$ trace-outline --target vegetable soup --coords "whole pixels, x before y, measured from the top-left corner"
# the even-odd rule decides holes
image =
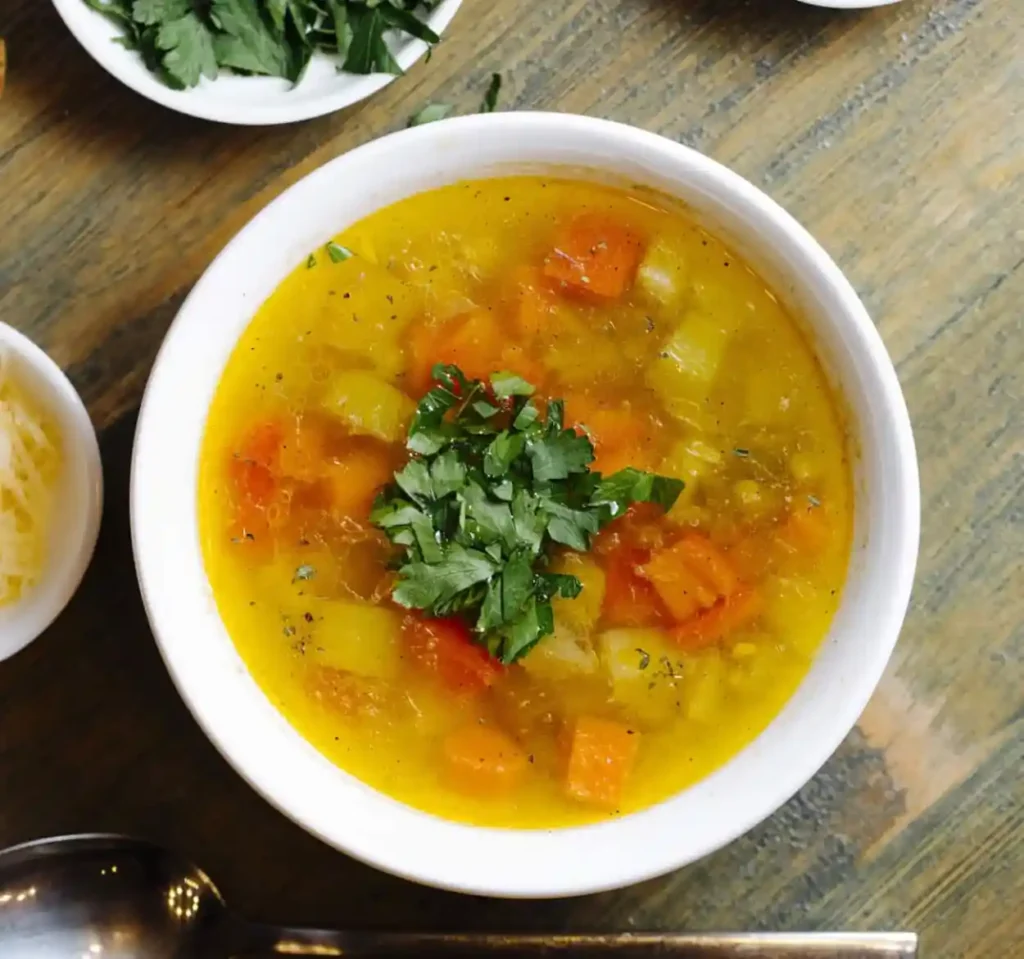
[[[229,359],[209,413],[199,473],[200,530],[207,573],[225,626],[265,695],[318,750],[360,780],[418,809],[474,824],[530,828],[568,826],[634,811],[667,798],[725,763],[767,727],[804,676],[838,606],[850,549],[853,504],[846,440],[837,401],[797,324],[756,273],[668,198],[579,181],[518,177],[459,183],[404,200],[357,223],[302,262],[261,307]]]

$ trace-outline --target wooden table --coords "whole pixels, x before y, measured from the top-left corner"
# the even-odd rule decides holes
[[[559,930],[649,928],[707,929],[906,928],[921,931],[925,958],[1024,956],[1024,268],[1024,4],[1015,0],[911,0],[876,11],[842,14],[783,0],[568,0],[544,3],[468,0],[434,58],[363,106],[301,125],[264,129],[228,128],[181,117],[136,97],[97,67],[70,37],[46,0],[5,0],[0,25],[8,40],[10,70],[0,113],[0,317],[34,336],[68,370],[100,429],[108,488],[99,552],[79,594],[49,634],[0,669],[0,844],[84,829],[145,833],[196,855],[238,907],[260,918],[397,927]],[[593,898],[536,904],[473,900],[413,886],[354,863],[308,836],[252,792],[210,746],[177,696],[156,652],[137,592],[130,549],[127,494],[134,416],[153,357],[183,297],[215,253],[260,207],[312,168],[355,145],[395,128],[431,99],[475,110],[492,70],[505,74],[502,108],[562,110],[611,117],[664,133],[731,165],[793,211],[834,255],[865,299],[895,359],[915,424],[922,470],[924,526],[918,581],[904,635],[886,677],[856,730],[818,776],[771,820],[707,860],[663,879]]]

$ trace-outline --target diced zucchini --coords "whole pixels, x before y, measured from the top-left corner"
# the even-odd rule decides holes
[[[552,604],[556,623],[562,623],[579,633],[588,633],[596,624],[601,612],[605,590],[605,574],[599,565],[591,559],[578,553],[565,553],[551,564],[551,572],[574,575],[581,581],[583,588],[579,595],[573,599],[554,597]]]
[[[396,442],[404,437],[409,422],[415,410],[415,404],[409,397],[376,375],[367,371],[353,370],[336,374],[329,383],[323,399],[324,408],[342,420],[353,433],[372,436],[388,442]]]
[[[597,654],[587,637],[556,620],[555,630],[552,635],[544,637],[523,659],[522,663],[527,672],[538,678],[553,680],[562,679],[577,675],[591,675],[597,672],[599,665]]]
[[[395,611],[372,605],[341,601],[319,603],[309,628],[319,661],[324,665],[362,676],[383,679],[393,678],[397,674],[400,663],[400,615]]]
[[[645,297],[654,302],[669,307],[679,305],[687,291],[688,270],[684,253],[664,237],[659,237],[648,248],[637,272],[635,285]]]
[[[597,638],[602,665],[612,685],[613,699],[639,721],[654,724],[664,723],[681,712],[684,665],[663,633],[657,629],[624,628],[606,631]]]

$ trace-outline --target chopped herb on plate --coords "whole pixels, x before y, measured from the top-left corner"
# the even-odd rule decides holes
[[[392,32],[434,44],[440,38],[417,14],[431,11],[440,0],[83,0],[88,6],[106,15],[124,31],[117,41],[126,48],[138,51],[147,67],[173,89],[193,88],[203,78],[214,79],[223,68],[245,75],[274,76],[298,82],[315,52],[333,56],[341,70],[358,74],[402,72],[385,39]]]
[[[554,629],[553,597],[576,598],[583,588],[578,577],[550,572],[549,562],[557,548],[589,551],[594,534],[637,502],[651,502],[669,510],[684,486],[679,480],[628,468],[605,477],[589,468],[595,455],[589,438],[563,426],[563,401],[552,399],[542,406],[533,399],[534,387],[515,373],[497,372],[486,382],[468,379],[456,366],[438,365],[432,370],[436,385],[421,399],[411,424],[406,444],[413,456],[377,498],[370,518],[397,547],[397,581],[391,597],[399,604],[439,618],[459,613],[471,623],[476,638],[504,663],[514,662]]]

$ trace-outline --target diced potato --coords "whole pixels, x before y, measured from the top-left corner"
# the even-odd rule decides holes
[[[787,390],[787,381],[773,365],[750,370],[746,377],[743,389],[743,399],[744,419],[746,423],[764,426],[777,425],[785,422],[792,408],[791,400]]]
[[[799,451],[792,454],[789,459],[789,470],[795,481],[803,483],[818,478],[823,472],[824,464],[820,456],[807,452]]]
[[[761,487],[757,481],[750,479],[736,481],[733,488],[736,497],[744,508],[752,513],[760,510],[764,502]]]
[[[613,699],[639,721],[656,725],[668,721],[681,710],[684,666],[663,632],[657,629],[624,628],[606,631],[597,638],[602,665],[612,684]]]
[[[571,386],[592,384],[596,380],[611,379],[623,372],[621,349],[604,336],[595,335],[589,337],[585,343],[558,340],[544,355],[545,365],[565,383]]]
[[[684,480],[685,485],[683,491],[668,515],[677,522],[683,522],[683,517],[688,515],[693,498],[703,480],[712,475],[721,462],[722,458],[721,451],[699,437],[675,442],[663,460],[659,469],[659,473]]]
[[[389,275],[387,270],[369,263],[360,256],[344,262],[323,267],[323,272],[310,271],[318,283],[328,280],[337,288],[336,295],[329,298],[321,321],[315,324],[316,333],[329,345],[345,354],[361,358],[385,380],[391,380],[400,372],[404,361],[401,346],[402,337],[408,324],[422,313],[424,300],[421,292]],[[387,308],[381,310],[382,300]]]
[[[562,623],[579,633],[587,633],[595,626],[600,616],[605,593],[606,579],[603,569],[590,558],[577,553],[565,553],[553,562],[550,568],[550,572],[577,576],[583,587],[579,595],[573,599],[555,597],[552,602],[556,623]]]
[[[711,649],[691,657],[687,661],[688,669],[685,684],[685,710],[689,718],[702,723],[712,723],[716,721],[725,689],[727,666],[719,649]]]
[[[352,602],[336,601],[319,604],[311,625],[311,630],[321,664],[361,676],[382,679],[391,679],[396,675],[400,664],[400,639],[401,617],[397,612],[382,607]]]
[[[588,638],[558,622],[556,613],[556,624],[554,633],[543,638],[526,656],[522,661],[523,666],[529,674],[538,678],[555,680],[583,674],[587,675],[596,673],[599,666],[598,656]]]
[[[353,370],[336,374],[330,381],[323,399],[324,408],[344,421],[353,433],[372,436],[388,442],[398,442],[404,437],[410,420],[415,410],[415,404],[409,397],[373,373],[359,370]]]
[[[695,384],[706,387],[715,378],[723,358],[729,337],[729,330],[723,323],[701,312],[690,311],[663,346],[658,358],[649,369],[648,378],[651,386],[659,392],[670,398],[681,390],[685,393],[692,390]]]
[[[689,271],[686,261],[686,256],[682,249],[665,237],[659,237],[648,248],[637,272],[635,285],[646,298],[665,307],[678,306],[685,296],[688,289],[687,283]]]

